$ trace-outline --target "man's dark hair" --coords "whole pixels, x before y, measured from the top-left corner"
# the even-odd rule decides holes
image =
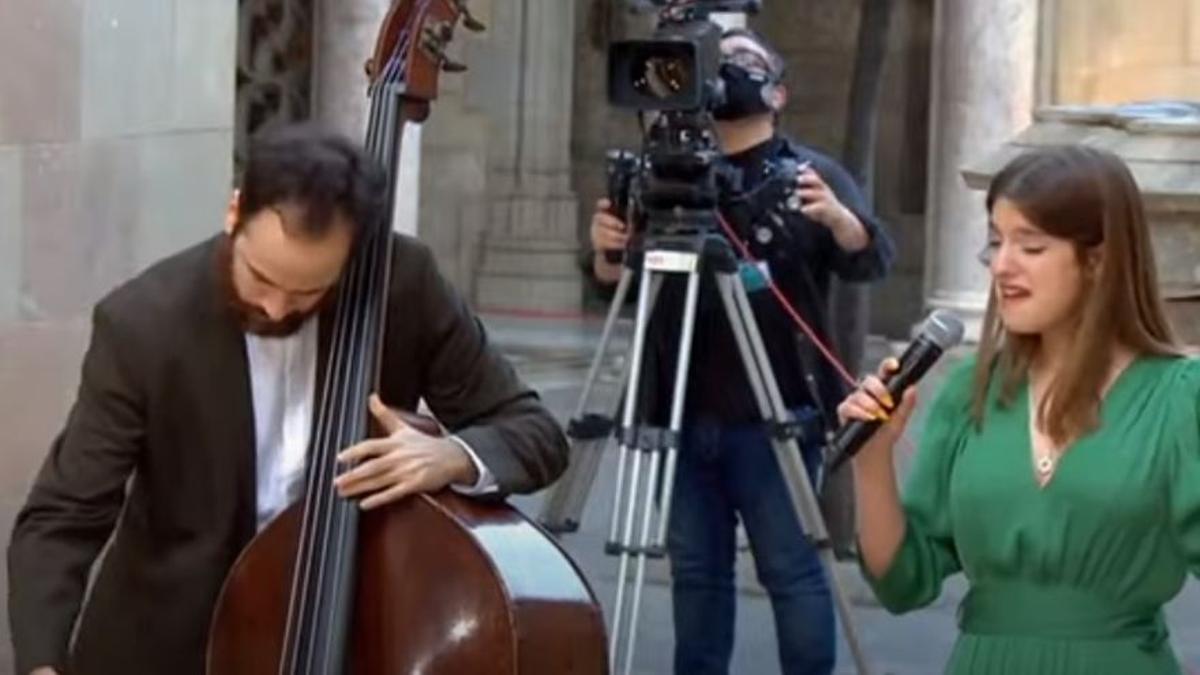
[[[333,226],[335,215],[341,215],[349,220],[356,233],[377,223],[386,211],[386,176],[383,168],[358,145],[339,135],[312,123],[272,126],[251,138],[240,189],[240,216],[243,221],[266,208],[290,207],[298,210],[300,216],[284,223],[295,234],[321,236]]]
[[[786,71],[786,63],[781,53],[760,33],[752,29],[739,27],[725,30],[722,34],[721,40],[734,37],[745,37],[752,41],[763,49],[767,56],[769,72],[776,82],[782,82]]]

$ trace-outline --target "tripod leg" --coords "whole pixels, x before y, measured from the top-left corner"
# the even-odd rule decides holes
[[[666,437],[652,457],[645,490],[644,509],[632,603],[629,633],[624,671],[624,675],[631,675],[636,641],[642,590],[644,586],[647,558],[652,552],[657,556],[661,554],[665,544],[665,535],[670,513],[676,460],[685,402],[687,376],[689,369],[700,283],[700,272],[695,270],[689,273],[681,335],[678,349],[668,430]],[[650,541],[654,492],[657,486],[659,466],[664,448],[666,453],[667,476],[663,484],[659,517],[652,548]]]
[[[619,510],[624,489],[625,468],[628,455],[627,450],[638,442],[635,427],[635,414],[637,403],[635,399],[639,392],[646,331],[648,327],[649,317],[655,306],[663,280],[661,276],[647,273],[639,290],[639,301],[637,313],[635,317],[634,336],[630,357],[627,361],[622,382],[625,386],[625,393],[622,399],[622,425],[613,503],[610,516],[609,536],[607,542],[610,550],[617,545],[619,534]],[[643,293],[646,288],[650,289],[645,299],[647,305],[643,315]]]
[[[630,361],[630,372],[624,397],[611,534],[611,541],[615,542],[617,537],[617,519],[625,491],[625,470],[630,450],[635,451],[630,472],[625,524],[620,542],[617,593],[613,611],[610,641],[610,663],[615,664],[619,645],[625,592],[637,499],[637,487],[640,474],[641,456],[638,446],[641,440],[635,424],[647,330],[653,300],[661,280],[654,272],[646,271],[639,291]]]
[[[538,519],[551,532],[567,532],[576,530],[581,520],[582,511],[600,463],[601,455],[611,429],[611,421],[596,416],[585,417],[599,371],[608,353],[615,325],[632,283],[633,273],[629,268],[624,268],[606,318],[599,345],[593,356],[576,408],[568,426],[568,433],[571,437],[572,449],[567,470],[547,496]]]
[[[836,574],[836,562],[829,544],[829,536],[795,437],[782,438],[775,436],[772,441],[777,461],[799,522],[804,532],[816,547],[824,565],[845,636],[859,673],[868,675],[871,671],[852,619],[852,610],[847,596]],[[754,393],[765,421],[780,423],[791,421],[791,415],[784,403],[741,278],[734,274],[717,274],[718,287]]]
[[[598,348],[592,359],[579,401],[574,412],[573,419],[581,418],[584,413],[594,385],[611,341],[613,331],[633,279],[633,272],[627,266],[623,270],[607,314]]]

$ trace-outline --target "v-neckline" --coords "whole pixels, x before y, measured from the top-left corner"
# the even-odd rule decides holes
[[[1071,441],[1057,455],[1054,466],[1047,481],[1043,484],[1039,481],[1037,473],[1033,421],[1036,417],[1033,402],[1032,379],[1027,373],[1022,389],[1023,428],[1027,443],[1025,455],[1026,473],[1032,481],[1034,489],[1039,493],[1045,493],[1058,478],[1068,455],[1074,454],[1080,444],[1090,437],[1095,431],[1081,436]],[[1119,372],[1100,401],[1097,413],[1099,427],[1103,427],[1105,414],[1112,398],[1123,388],[1123,384],[1129,374],[1144,358],[1140,355],[1136,355]]]

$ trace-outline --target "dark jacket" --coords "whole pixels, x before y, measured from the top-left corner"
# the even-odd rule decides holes
[[[870,236],[868,247],[852,253],[841,250],[829,229],[797,212],[784,212],[782,225],[787,235],[762,246],[752,245],[754,255],[769,262],[772,278],[821,341],[832,350],[828,313],[830,285],[833,274],[846,281],[860,282],[880,279],[889,272],[895,256],[893,243],[879,219],[871,211],[854,180],[836,161],[821,153],[778,135],[762,147],[772,159],[786,157],[811,164],[844,205],[858,217]],[[802,375],[811,374],[816,386],[816,396],[829,428],[835,423],[835,409],[849,391],[831,363],[808,341],[770,293],[753,293],[751,303],[787,404],[791,406],[815,403]],[[728,323],[716,298],[715,285],[705,280],[689,382],[687,415],[725,413],[730,407],[753,408],[753,400]],[[664,425],[679,330],[679,308],[682,304],[684,278],[673,275],[664,284],[648,338],[644,409],[651,422]],[[582,262],[592,280],[591,251],[585,251]],[[600,284],[600,293],[611,296],[612,287]],[[739,232],[743,239],[754,241],[747,229]],[[735,229],[748,224],[734,222]]]
[[[18,673],[49,664],[75,675],[201,675],[209,623],[217,595],[231,563],[256,532],[255,435],[244,335],[225,307],[215,260],[217,239],[212,239],[163,261],[111,293],[97,305],[77,398],[16,521],[9,550],[9,609]],[[381,396],[388,405],[412,410],[422,396],[442,423],[469,443],[506,492],[530,492],[549,483],[564,470],[567,447],[559,426],[488,341],[481,325],[437,271],[429,250],[417,241],[399,235],[394,239],[393,268],[381,378]],[[77,620],[91,566],[113,535],[81,617]],[[328,350],[328,330],[322,330],[321,355]],[[68,655],[70,636],[77,623],[78,634]]]

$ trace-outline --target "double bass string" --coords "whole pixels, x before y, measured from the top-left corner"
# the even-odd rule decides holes
[[[366,429],[361,427],[366,418],[368,388],[371,373],[377,372],[379,354],[371,345],[378,346],[383,332],[386,306],[384,292],[385,271],[380,266],[380,259],[390,248],[388,219],[380,217],[361,254],[357,291],[353,298],[360,304],[355,307],[353,332],[362,334],[350,336],[351,345],[362,353],[355,354],[350,363],[352,373],[345,383],[347,404],[342,408],[340,446],[366,437]],[[335,522],[325,539],[325,561],[332,557],[333,579],[340,580],[350,578],[343,566],[351,565],[355,557],[355,537],[357,533],[358,511],[348,502],[338,501],[330,518]],[[395,165],[388,162],[387,152],[395,138],[393,130],[397,115],[397,98],[393,81],[400,68],[392,58],[385,72],[381,89],[383,93],[382,103],[378,108],[383,121],[372,128],[369,148],[385,168],[390,186],[394,185]]]
[[[310,446],[313,451],[309,458],[306,491],[296,565],[293,575],[293,587],[285,636],[286,651],[281,662],[281,674],[286,675],[299,664],[294,661],[304,661],[306,671],[311,664],[311,649],[305,649],[313,644],[310,633],[313,629],[309,621],[310,594],[316,590],[311,583],[312,574],[311,555],[316,531],[320,530],[323,475],[322,469],[325,463],[325,448],[329,443],[330,425],[328,415],[318,413],[316,434]],[[333,337],[328,359],[322,399],[325,405],[331,405],[334,382],[340,378],[340,366],[345,360],[343,352],[346,343],[340,334]],[[345,326],[346,303],[339,300],[334,324],[340,332]],[[347,295],[345,288],[339,290],[340,300],[344,300]]]
[[[378,303],[382,289],[378,261],[381,243],[386,246],[387,218],[381,218],[374,232],[367,230],[349,269],[335,323],[336,329],[324,388],[325,399],[336,415],[320,415],[308,479],[308,490],[301,532],[301,555],[293,582],[290,611],[285,636],[284,669],[304,664],[304,671],[309,673],[320,655],[312,647],[318,615],[310,611],[323,609],[323,603],[332,600],[322,593],[331,566],[334,579],[347,560],[338,553],[345,553],[356,522],[356,512],[349,504],[338,501],[327,481],[333,479],[324,470],[336,473],[336,451],[340,446],[365,436],[365,429],[360,426],[365,417],[365,354],[349,353],[365,344],[359,330],[380,336],[379,326],[371,320],[383,313],[365,312],[361,303]],[[388,144],[380,145],[381,133],[385,139],[395,117],[395,97],[391,83],[401,66],[393,56],[389,61],[380,82],[374,83],[367,145],[384,164],[390,179],[395,177],[383,154]],[[408,39],[406,34],[401,36],[399,53],[404,55]]]
[[[301,653],[305,646],[312,644],[310,632],[315,629],[309,620],[310,606],[321,599],[311,597],[320,587],[313,585],[313,559],[318,532],[323,530],[322,515],[326,498],[325,491],[327,475],[322,471],[330,462],[326,448],[330,445],[331,424],[330,415],[320,414],[312,447],[314,453],[310,458],[297,564],[294,574],[285,639],[286,650],[281,663],[287,671],[289,660],[301,660],[309,664],[311,655]],[[337,330],[333,338],[328,359],[322,399],[326,405],[334,405],[335,384],[344,380],[343,367],[348,361],[345,352],[348,343],[344,334],[348,324],[346,315],[352,309],[347,301],[349,293],[344,286],[339,292],[340,296],[334,324]],[[377,94],[379,85],[372,85],[376,93],[372,96],[370,129],[374,129],[380,113],[380,100]]]

